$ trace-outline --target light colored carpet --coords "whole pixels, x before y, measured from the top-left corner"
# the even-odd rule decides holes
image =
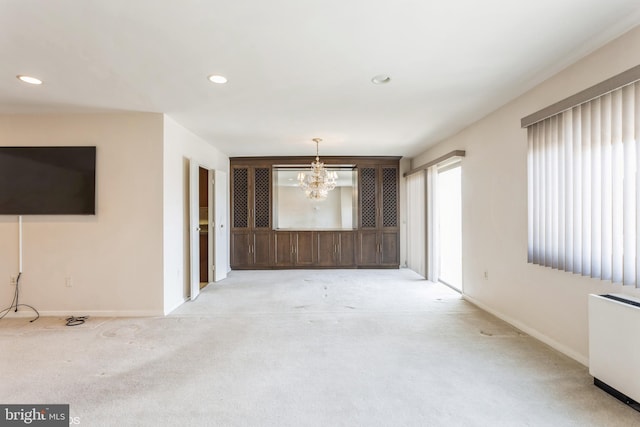
[[[196,302],[188,302],[165,318],[92,318],[82,326],[66,327],[62,318],[43,318],[32,324],[22,317],[0,320],[0,403],[70,403],[71,413],[84,426],[578,426],[640,426],[640,415],[595,387],[586,368],[464,301],[449,288],[422,280],[410,270],[381,270],[233,271],[225,281],[206,287]]]

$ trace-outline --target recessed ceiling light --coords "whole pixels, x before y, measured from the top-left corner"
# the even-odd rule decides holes
[[[34,77],[23,75],[17,75],[16,77],[21,81],[30,84],[37,85],[41,85],[43,82],[39,79]]]
[[[372,83],[380,85],[380,84],[384,84],[389,83],[391,79],[390,76],[384,74],[380,74],[375,76],[371,79]]]
[[[208,78],[211,82],[219,84],[223,84],[227,82],[227,78],[221,75],[210,75]]]

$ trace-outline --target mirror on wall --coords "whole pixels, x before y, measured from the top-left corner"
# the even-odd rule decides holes
[[[356,228],[357,208],[357,173],[354,165],[325,165],[328,171],[335,171],[338,175],[336,187],[329,192],[327,199],[320,201],[309,200],[299,186],[297,177],[300,172],[309,173],[309,166],[273,166],[273,182],[274,188],[273,219],[274,229],[309,230],[351,230]]]

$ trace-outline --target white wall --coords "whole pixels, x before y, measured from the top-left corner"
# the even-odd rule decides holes
[[[169,313],[185,301],[189,294],[189,212],[188,208],[189,198],[189,159],[194,159],[203,167],[229,173],[229,159],[213,146],[184,128],[168,116],[164,116],[164,137],[163,162],[164,168],[163,185],[164,189],[163,212],[164,222],[163,226],[164,246],[164,314]],[[229,202],[227,193],[226,209],[228,213]],[[227,214],[227,225],[229,220]]]
[[[96,196],[96,216],[24,216],[24,260],[20,302],[31,305],[46,315],[157,315],[163,312],[162,275],[162,115],[143,113],[112,114],[0,115],[0,145],[15,146],[91,145],[97,147]],[[17,216],[0,216],[0,308],[10,305],[14,289],[8,285],[9,277],[18,273],[18,237]],[[65,287],[65,278],[71,276],[72,287]],[[28,309],[17,313],[30,314]]]
[[[526,159],[527,149],[526,130],[519,128],[521,118],[634,66],[640,64],[640,26],[554,76],[520,97],[459,133],[413,159],[412,166],[416,167],[455,149],[465,149],[467,154],[462,166],[463,242],[463,285],[466,296],[474,302],[584,364],[588,364],[587,297],[588,293],[626,292],[638,297],[640,292],[605,282],[534,265],[527,264],[527,190]],[[485,268],[489,275],[488,281],[482,278]]]

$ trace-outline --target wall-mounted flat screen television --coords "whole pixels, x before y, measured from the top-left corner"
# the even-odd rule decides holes
[[[96,146],[50,146],[48,147],[0,147],[0,215],[95,215],[95,190]]]

